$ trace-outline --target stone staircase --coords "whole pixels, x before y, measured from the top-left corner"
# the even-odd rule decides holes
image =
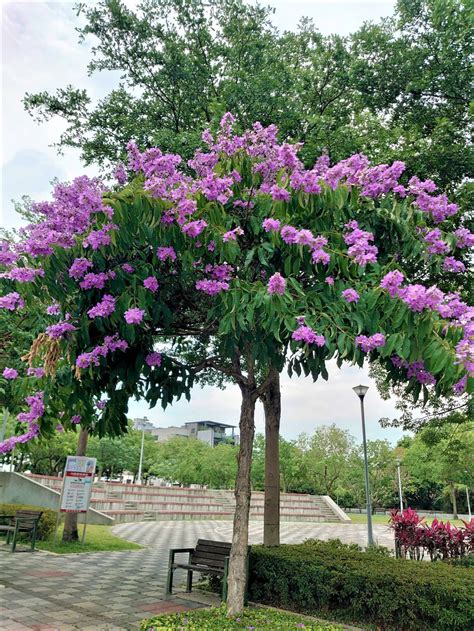
[[[235,499],[233,490],[218,490],[115,483],[102,481],[94,484],[91,499],[91,507],[114,518],[116,522],[169,520],[219,519],[232,520],[235,509]],[[327,496],[313,496],[308,494],[282,493],[280,501],[280,521],[316,522],[337,522],[350,521],[349,517]],[[251,497],[250,520],[262,520],[264,512],[264,492],[254,491]],[[33,475],[30,477],[44,485],[61,491],[62,478]]]

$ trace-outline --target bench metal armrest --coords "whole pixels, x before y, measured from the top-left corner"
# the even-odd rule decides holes
[[[169,552],[169,561],[172,565],[175,561],[175,555],[181,553],[189,553],[189,556],[193,551],[194,553],[194,548],[179,548],[175,549],[171,549]]]

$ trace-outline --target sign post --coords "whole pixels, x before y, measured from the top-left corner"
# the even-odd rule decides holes
[[[96,459],[83,456],[68,456],[65,467],[57,521],[56,525],[55,542],[61,512],[78,513],[85,513],[85,519],[82,540],[84,544],[90,498],[92,490],[96,467]]]

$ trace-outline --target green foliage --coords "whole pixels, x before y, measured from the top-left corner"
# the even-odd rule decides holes
[[[430,564],[392,558],[372,552],[362,552],[343,545],[331,542],[312,541],[299,545],[288,545],[266,548],[258,545],[252,548],[250,559],[250,598],[255,601],[316,615],[322,611],[352,622],[374,623],[382,628],[409,631],[464,631],[474,626],[474,611],[472,607],[474,588],[471,569],[449,566],[443,563]]]
[[[258,631],[264,629],[284,631],[300,627],[313,631],[342,631],[342,627],[289,613],[261,607],[249,607],[237,616],[228,618],[225,606],[199,609],[177,614],[161,615],[142,621],[140,625],[140,631],[152,631],[165,630],[169,631],[183,629],[191,631],[224,631],[254,629]]]
[[[17,511],[26,510],[43,511],[43,512],[38,525],[38,534],[37,536],[39,540],[47,540],[53,535],[57,518],[57,514],[55,511],[41,507],[28,505],[16,504],[0,504],[0,515],[14,515]]]

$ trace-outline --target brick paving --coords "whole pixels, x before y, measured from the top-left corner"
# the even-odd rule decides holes
[[[180,593],[168,600],[163,597],[169,549],[175,547],[192,547],[199,537],[220,540],[231,540],[232,522],[212,521],[175,521],[171,522],[143,522],[116,525],[113,530],[117,535],[147,546],[144,550],[60,555],[20,548],[11,555],[5,545],[0,543],[0,629],[8,631],[50,630],[67,631],[79,629],[86,631],[110,631],[135,630],[142,619],[161,612],[183,611],[204,605],[202,597]],[[283,523],[282,528],[282,542],[297,543],[311,537],[324,539],[335,538],[364,545],[366,540],[366,527],[359,524],[337,524]],[[393,548],[393,538],[385,526],[375,525],[374,532],[377,542]],[[263,522],[252,522],[250,526],[250,543],[262,542]],[[185,573],[176,572],[176,586],[184,583]]]

